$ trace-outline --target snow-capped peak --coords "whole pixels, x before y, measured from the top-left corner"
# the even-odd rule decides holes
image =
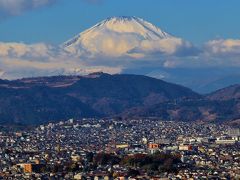
[[[72,53],[76,53],[80,55],[84,52],[89,54],[101,54],[109,56],[116,56],[129,55],[129,52],[140,48],[143,42],[156,42],[160,40],[169,39],[176,38],[163,31],[159,28],[148,22],[140,18],[134,17],[120,16],[122,17],[112,17],[105,20],[97,24],[91,28],[81,33],[72,39],[68,41],[63,45],[66,50]],[[137,56],[136,54],[132,54],[132,56]]]
[[[163,31],[152,24],[140,18],[134,17],[126,17],[122,16],[124,17],[115,17],[107,19],[104,23],[108,28],[114,31],[122,33],[125,32],[134,33],[138,33],[146,37],[147,38],[157,39],[158,38],[167,38],[171,37],[169,34]]]

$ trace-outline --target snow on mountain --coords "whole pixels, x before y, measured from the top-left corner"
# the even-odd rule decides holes
[[[79,56],[87,54],[89,58],[89,56],[100,55],[113,57],[128,56],[136,58],[142,57],[149,53],[160,52],[166,54],[171,54],[175,52],[178,48],[184,44],[183,40],[179,38],[174,37],[158,28],[152,24],[139,18],[135,17],[112,17],[114,18],[109,18],[103,21],[89,29],[81,33],[72,39],[66,42],[63,46],[65,50],[71,53],[79,55]]]

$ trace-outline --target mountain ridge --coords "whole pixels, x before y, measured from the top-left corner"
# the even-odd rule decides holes
[[[148,106],[157,103],[171,101],[177,99],[192,98],[190,99],[199,98],[200,95],[184,87],[141,75],[111,75],[103,73],[101,74],[91,74],[87,76],[72,76],[68,77],[64,76],[58,77],[52,77],[28,78],[5,82],[7,83],[0,84],[0,122],[24,123],[29,124],[42,123],[50,121],[72,118],[95,117],[107,117],[117,115],[130,108],[141,106]]]

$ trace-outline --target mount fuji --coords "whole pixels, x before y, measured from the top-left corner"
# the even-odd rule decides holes
[[[109,18],[97,24],[91,28],[81,33],[63,44],[64,49],[69,52],[79,56],[86,55],[91,57],[96,55],[100,55],[114,57],[119,57],[126,56],[135,58],[139,58],[143,57],[147,54],[156,53],[171,54],[175,52],[178,48],[184,44],[184,41],[180,38],[175,37],[165,32],[159,28],[148,22],[136,17],[115,17]]]

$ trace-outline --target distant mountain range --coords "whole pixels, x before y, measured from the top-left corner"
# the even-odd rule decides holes
[[[0,123],[3,124],[38,124],[74,118],[94,117],[98,118],[107,117],[156,117],[165,120],[188,121],[226,122],[237,121],[240,117],[240,85],[232,86],[204,96],[194,92],[191,90],[182,86],[170,83],[157,79],[139,75],[111,75],[103,73],[95,73],[85,76],[60,76],[48,77],[28,78],[12,81],[0,80]]]

